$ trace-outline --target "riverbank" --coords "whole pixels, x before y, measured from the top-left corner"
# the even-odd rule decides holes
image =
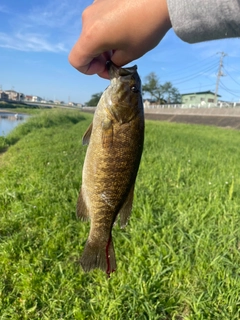
[[[180,114],[171,114],[163,113],[165,114],[157,113],[145,113],[145,120],[164,121],[177,123],[196,124],[201,125],[214,126],[226,128],[230,128],[240,130],[240,117],[238,116],[231,116],[227,115],[223,116],[211,115],[202,115]]]
[[[158,108],[154,109],[146,108],[144,111],[146,120],[163,121],[171,122],[176,123],[183,123],[203,125],[215,126],[235,129],[240,130],[240,108],[202,108],[182,109],[170,108],[164,109]],[[81,109],[85,112],[94,113],[95,109],[94,107],[85,107]]]
[[[151,120],[166,121],[170,122],[183,123],[195,124],[215,126],[240,130],[240,108],[203,108],[181,109],[169,108],[167,109],[145,109],[145,118]]]
[[[3,319],[63,319],[67,320],[98,319],[199,319],[240,319],[239,299],[240,285],[239,269],[240,261],[240,217],[239,213],[240,201],[240,138],[237,130],[225,130],[216,127],[147,121],[144,149],[139,172],[135,186],[133,209],[128,225],[122,230],[117,222],[113,229],[113,238],[117,261],[117,269],[108,280],[100,269],[85,274],[78,263],[89,232],[89,222],[76,220],[76,204],[81,182],[82,169],[87,147],[82,145],[82,137],[92,120],[92,115],[77,111],[49,110],[38,115],[15,129],[6,138],[10,149],[0,157],[0,266],[1,273],[0,286],[0,314]]]
[[[5,109],[0,109],[0,114],[3,113],[3,114],[6,113],[13,113],[14,115],[15,111],[14,113],[12,109],[11,110]]]
[[[10,146],[14,144],[23,137],[27,134],[30,133],[38,128],[45,128],[57,126],[59,123],[67,123],[72,121],[74,122],[78,119],[82,119],[85,117],[78,111],[73,111],[73,112],[66,110],[45,110],[35,109],[31,110],[31,109],[24,110],[18,107],[13,114],[13,117],[16,112],[22,113],[25,111],[24,115],[31,115],[31,118],[23,126],[23,123],[20,124],[15,128],[6,136],[0,136],[0,151],[1,153],[7,150]],[[5,114],[10,113],[7,108]],[[48,115],[53,115],[49,119]]]

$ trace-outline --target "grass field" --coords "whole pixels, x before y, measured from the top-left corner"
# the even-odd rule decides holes
[[[75,207],[81,180],[81,174],[86,148],[81,145],[81,137],[91,121],[92,116],[81,112],[48,110],[30,118],[28,122],[15,129],[7,138],[0,141],[0,149],[9,146],[8,150],[0,155],[0,319],[54,319],[94,319],[98,320],[155,319],[159,320],[206,319],[236,320],[240,318],[240,132],[210,127],[154,122],[146,122],[146,135],[143,156],[136,185],[133,212],[128,226],[123,231],[117,224],[113,232],[118,268],[109,281],[101,270],[96,270],[87,274],[83,273],[78,262],[88,234],[89,224],[75,219]]]

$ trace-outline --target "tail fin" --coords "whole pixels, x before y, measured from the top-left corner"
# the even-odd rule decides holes
[[[116,262],[112,238],[111,235],[108,242],[105,246],[100,243],[94,243],[92,242],[88,239],[85,246],[83,253],[80,260],[80,263],[84,271],[87,272],[93,269],[99,268],[100,269],[104,271],[109,275],[116,270]]]

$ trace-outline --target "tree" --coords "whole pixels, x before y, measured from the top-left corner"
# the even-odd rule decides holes
[[[174,87],[173,87],[170,92],[170,101],[169,103],[177,104],[181,104],[181,95],[178,90],[179,89],[177,89]]]
[[[169,103],[181,103],[181,96],[177,88],[173,87],[172,83],[170,82],[166,82],[166,83],[162,85],[162,88],[164,97],[168,104]]]
[[[167,103],[170,103],[170,99],[173,87],[171,82],[166,82],[166,83],[162,85],[162,89],[166,98]]]
[[[170,104],[171,103],[181,103],[181,96],[177,88],[173,87],[172,83],[170,82],[166,82],[162,85],[160,84],[159,79],[156,74],[152,72],[145,78],[146,82],[142,87],[143,93],[150,93],[151,97],[153,97],[156,99],[156,103],[162,104],[165,101]]]
[[[90,100],[84,104],[88,105],[86,106],[97,106],[98,103],[102,95],[102,92],[98,93],[96,93],[92,95]]]
[[[145,78],[146,82],[146,83],[142,85],[142,89],[143,93],[150,93],[151,97],[154,97],[156,100],[156,102],[160,103],[160,100],[161,102],[163,96],[162,87],[159,82],[159,78],[157,76],[154,72],[152,72]]]

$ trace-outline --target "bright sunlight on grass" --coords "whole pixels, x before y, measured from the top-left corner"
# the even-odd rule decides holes
[[[81,174],[86,148],[81,145],[82,136],[93,116],[76,111],[47,110],[32,117],[5,138],[0,139],[0,148],[7,151],[0,155],[0,319],[65,319],[99,319],[103,320],[152,319],[162,320],[203,319],[240,320],[240,135],[239,131],[208,127],[146,121],[146,135],[143,155],[136,185],[133,212],[128,226],[123,230],[116,224],[113,233],[118,268],[109,281],[100,269],[85,275],[78,264],[89,230],[89,224],[76,220],[75,209],[81,178]]]

